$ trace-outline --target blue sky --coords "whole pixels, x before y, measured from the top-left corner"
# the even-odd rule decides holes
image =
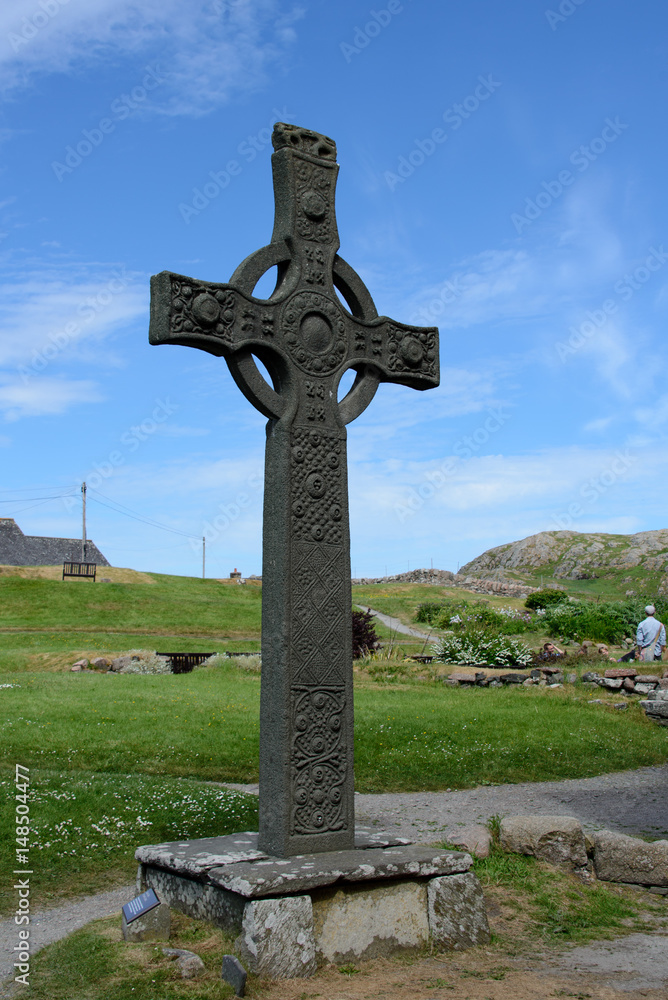
[[[665,6],[657,0],[463,1],[458,2],[281,0],[16,0],[0,9],[0,77],[6,97],[0,123],[0,253],[2,260],[0,367],[1,516],[15,517],[25,533],[76,536],[80,531],[80,482],[89,482],[88,532],[114,565],[191,575],[201,572],[201,535],[207,534],[207,575],[260,573],[264,420],[239,393],[222,360],[185,348],[148,346],[148,277],[164,269],[224,282],[244,257],[269,241],[273,220],[269,130],[277,117],[333,136],[341,168],[336,198],[342,254],[363,277],[383,315],[441,328],[441,387],[427,393],[383,385],[368,410],[348,428],[352,563],[355,575],[395,573],[424,564],[453,569],[491,546],[557,527],[625,533],[666,527],[663,499],[668,447],[665,327],[668,308],[668,248],[665,135],[668,71]]]

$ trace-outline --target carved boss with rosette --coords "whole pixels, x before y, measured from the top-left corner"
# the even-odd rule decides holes
[[[350,553],[345,426],[369,405],[381,380],[424,390],[439,385],[438,330],[410,326],[378,316],[369,292],[355,271],[337,254],[339,243],[335,214],[336,146],[327,136],[281,122],[274,128],[272,161],[275,197],[275,224],[271,243],[244,260],[227,284],[210,283],[165,271],[152,278],[150,343],[189,345],[225,358],[241,392],[267,417],[263,541],[262,661],[260,739],[260,849],[277,856],[352,848],[354,839],[353,720]],[[252,296],[260,276],[276,265],[277,285],[268,300]],[[355,370],[355,383],[339,403],[336,390],[347,369]],[[254,358],[260,359],[270,374],[272,386],[261,375]]]

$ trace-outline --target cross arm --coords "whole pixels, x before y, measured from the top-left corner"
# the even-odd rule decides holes
[[[196,347],[217,356],[225,356],[242,349],[255,349],[271,343],[274,333],[274,308],[261,300],[253,299],[229,284],[204,282],[166,271],[151,277],[151,308],[149,338],[151,345],[174,344]]]
[[[437,327],[420,327],[403,324],[382,316],[368,322],[357,320],[355,324],[349,366],[359,370],[366,366],[372,366],[379,373],[379,381],[400,384],[419,390],[424,390],[437,387],[440,383],[438,332]]]

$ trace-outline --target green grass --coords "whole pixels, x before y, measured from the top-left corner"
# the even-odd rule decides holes
[[[240,586],[223,585],[213,580],[150,574],[155,583],[151,585],[140,583],[113,583],[85,586],[44,579],[26,579],[19,576],[0,576],[0,629],[45,630],[50,634],[96,632],[175,636],[259,637],[261,616],[261,587],[252,585]]]
[[[496,887],[511,891],[517,907],[526,909],[534,927],[545,940],[583,943],[595,939],[616,937],[625,931],[647,929],[640,915],[637,897],[633,899],[628,890],[598,882],[585,883],[568,874],[541,863],[534,858],[516,854],[506,854],[494,849],[488,858],[475,860],[474,870],[481,880],[484,889]],[[658,912],[664,912],[663,904],[658,904]],[[644,906],[657,906],[643,900]]]
[[[257,798],[190,779],[157,777],[135,773],[115,774],[95,773],[85,770],[59,771],[31,768],[29,801],[31,828],[29,856],[35,905],[52,904],[63,897],[101,891],[101,872],[105,889],[131,882],[137,872],[133,853],[140,844],[194,837],[215,836],[247,829],[257,829]],[[21,866],[15,863],[14,815],[6,807],[0,811],[0,861],[5,872]],[[11,804],[14,793],[14,775],[4,772],[0,785],[3,803]],[[14,892],[9,883],[0,887],[0,905],[5,913],[15,906]]]
[[[206,971],[201,978],[183,981],[177,964],[162,955],[162,944],[127,944],[120,939],[119,917],[98,921],[43,950],[32,961],[29,995],[32,1000],[187,1000],[225,1000],[233,997],[234,992],[228,984],[221,982],[220,973],[223,955],[232,951],[232,942],[220,932],[201,922],[191,920],[172,910],[172,934],[168,946],[196,951],[205,963]]]
[[[510,688],[461,690],[430,680],[380,684],[358,675],[355,699],[356,720],[355,747],[356,784],[359,791],[417,790],[475,786],[480,783],[575,778],[664,762],[668,757],[668,733],[647,721],[636,704],[623,713],[579,699],[566,689]],[[139,676],[90,673],[35,673],[0,675],[0,682],[21,685],[0,690],[5,710],[1,733],[5,760],[35,767],[176,776],[223,781],[257,781],[260,675],[247,673],[231,664],[182,675]]]

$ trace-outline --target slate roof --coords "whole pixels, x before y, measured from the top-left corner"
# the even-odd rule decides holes
[[[59,565],[66,561],[81,561],[81,539],[72,539],[35,536],[25,536],[13,519],[0,518],[0,565],[32,566]],[[86,541],[86,561],[96,563],[101,566],[111,565],[91,540]]]

